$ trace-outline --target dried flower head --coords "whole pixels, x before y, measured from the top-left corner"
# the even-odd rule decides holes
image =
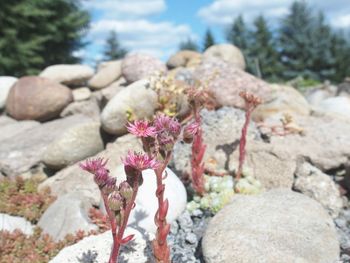
[[[154,169],[158,168],[159,164],[157,160],[151,157],[146,154],[134,152],[129,151],[125,159],[121,159],[124,164],[124,165],[140,171],[147,169]]]
[[[150,125],[150,123],[146,120],[136,120],[132,123],[128,123],[127,128],[128,131],[138,137],[155,137],[156,135],[156,128]]]
[[[252,93],[245,91],[241,91],[239,94],[245,101],[248,105],[254,108],[260,104],[262,103],[262,99]]]

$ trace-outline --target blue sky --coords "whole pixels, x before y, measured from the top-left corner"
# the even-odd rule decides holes
[[[148,53],[165,60],[177,50],[179,42],[191,38],[201,44],[203,35],[208,27],[212,30],[217,41],[224,42],[224,31],[237,14],[243,14],[248,23],[254,19],[257,15],[264,14],[272,25],[287,12],[292,0],[165,0],[82,0],[83,7],[91,13],[92,17],[91,27],[87,39],[91,44],[76,53],[82,57],[86,63],[93,64],[100,59],[104,49],[105,40],[110,30],[117,31],[121,43],[130,51]],[[350,0],[306,0],[313,9],[323,11],[326,15],[327,20],[335,27],[345,29],[350,28]]]

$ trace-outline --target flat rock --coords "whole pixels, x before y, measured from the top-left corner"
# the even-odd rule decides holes
[[[111,232],[109,231],[104,232],[104,233],[87,237],[75,244],[62,249],[49,263],[77,263],[85,257],[88,257],[88,251],[92,255],[96,255],[94,262],[99,263],[104,263],[108,262],[113,242]],[[132,228],[127,228],[124,234],[126,236],[133,234],[134,236],[133,241],[121,248],[120,255],[118,262],[123,263],[151,263],[150,259],[152,253],[147,246],[148,238],[137,230]]]
[[[118,61],[112,61],[104,62],[99,65],[97,73],[89,80],[88,84],[90,88],[95,89],[101,89],[106,87],[121,77],[122,73],[122,69],[121,67],[122,61],[120,60],[116,60]]]
[[[8,176],[13,177],[27,171],[32,167],[36,166],[42,161],[43,155],[47,147],[58,137],[64,132],[75,125],[82,123],[91,122],[91,119],[81,115],[73,116],[48,122],[32,128],[23,131],[5,140],[1,141],[0,154],[0,172]]]
[[[74,234],[78,231],[81,230],[85,232],[89,232],[91,230],[96,230],[99,228],[90,222],[88,215],[88,211],[90,207],[88,203],[83,201],[75,194],[67,194],[62,196],[61,196],[50,205],[41,217],[38,223],[38,226],[43,229],[43,233],[49,234],[55,241],[62,240],[68,234]]]
[[[2,213],[0,213],[0,231],[7,231],[12,232],[16,229],[27,235],[29,235],[33,234],[33,232],[34,226],[28,221],[24,218],[16,216],[13,216]]]
[[[6,125],[2,125],[0,120],[0,141],[9,139],[14,136],[25,131],[26,130],[36,127],[40,126],[40,123],[35,121],[31,121],[29,120],[27,121],[15,121]]]
[[[320,170],[313,166],[309,163],[305,162],[300,162],[297,169],[295,174],[296,176],[293,187],[295,190],[300,192],[319,202],[329,213],[333,218],[337,217],[343,206],[342,198],[340,194],[339,189],[331,177],[324,173]]]
[[[206,84],[215,97],[218,104],[224,106],[231,106],[240,108],[244,108],[244,100],[238,95],[242,91],[247,91],[254,94],[262,99],[262,101],[269,101],[271,94],[271,88],[269,84],[260,79],[256,78],[256,77],[229,63],[214,57],[208,57],[202,61],[202,62],[196,69],[194,73],[194,77],[201,82]]]
[[[43,158],[43,162],[49,167],[55,169],[61,169],[69,165],[82,160],[86,158],[94,155],[103,150],[104,147],[100,131],[100,123],[94,122],[86,123],[78,124],[64,132],[49,145],[45,151]]]
[[[205,50],[204,54],[204,57],[215,57],[221,59],[242,70],[244,70],[246,66],[245,61],[243,54],[240,49],[235,46],[231,44],[219,44],[211,46],[209,48]]]
[[[103,110],[101,114],[101,120],[103,129],[110,134],[121,135],[127,133],[126,126],[128,120],[128,116],[130,116],[134,119],[139,119],[150,118],[152,117],[157,106],[157,95],[155,91],[148,87],[148,80],[140,80],[130,85],[123,89],[114,96],[107,104]]]
[[[6,76],[0,76],[0,109],[2,109],[4,108],[6,104],[6,100],[11,87],[18,79],[14,77]]]
[[[50,79],[63,84],[70,85],[82,85],[86,84],[86,81],[90,79],[94,75],[94,71],[91,67],[86,65],[72,64],[60,64],[58,65],[53,65],[46,68],[40,73],[40,76]]]
[[[62,109],[70,103],[73,99],[72,93],[70,89],[51,80],[44,78],[33,76],[28,77],[21,77],[11,88],[8,95],[6,105],[6,112],[14,118],[18,120],[32,120],[45,121],[58,116]]]
[[[99,190],[94,181],[92,176],[81,169],[77,163],[76,163],[58,172],[53,176],[49,178],[39,185],[39,190],[40,190],[46,187],[50,187],[52,194],[56,196],[60,196],[66,194],[66,193],[77,192],[81,195],[81,197],[89,201],[93,206],[99,206],[101,198],[100,195]],[[141,143],[137,139],[137,138],[131,135],[126,135],[121,137],[120,137],[113,143],[108,144],[106,150],[99,153],[94,157],[102,157],[108,159],[108,166],[111,171],[122,163],[121,158],[126,156],[128,150],[142,151]]]
[[[337,262],[339,255],[339,244],[332,219],[319,203],[304,195],[284,189],[275,189],[260,195],[253,196],[235,195],[231,203],[223,208],[210,222],[204,235],[202,245],[204,258],[206,263],[221,263],[250,262],[254,263],[273,262],[285,263],[296,262],[310,263],[319,262],[326,263]]]
[[[157,72],[166,72],[167,69],[165,64],[160,60],[149,55],[138,53],[128,54],[123,60],[122,63],[122,74],[125,79],[130,83],[149,77],[153,74]]]

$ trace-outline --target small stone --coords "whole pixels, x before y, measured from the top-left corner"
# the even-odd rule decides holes
[[[99,65],[97,73],[89,80],[88,85],[93,89],[102,89],[106,87],[121,77],[122,72],[121,71],[121,66],[122,62],[121,60],[118,60],[114,61],[110,61],[104,62]]]
[[[82,88],[78,88],[73,90],[72,92],[74,100],[75,101],[81,101],[89,99],[91,96],[91,92],[88,88],[84,87]]]

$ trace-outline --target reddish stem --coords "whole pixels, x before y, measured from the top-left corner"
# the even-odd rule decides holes
[[[156,194],[158,201],[158,209],[155,216],[155,223],[157,226],[157,231],[156,236],[154,241],[153,239],[153,249],[155,258],[157,263],[170,263],[170,250],[167,244],[167,237],[169,230],[170,225],[168,225],[166,221],[167,209],[168,204],[164,199],[164,194],[165,186],[163,183],[163,174],[170,160],[171,156],[171,152],[169,152],[161,166],[157,169],[155,171],[157,182],[157,187]]]
[[[249,107],[248,107],[245,114],[245,122],[243,126],[240,140],[239,149],[239,165],[236,177],[237,181],[238,180],[241,178],[243,166],[245,160],[246,150],[245,152],[246,142],[246,138],[251,115],[253,108]]]

